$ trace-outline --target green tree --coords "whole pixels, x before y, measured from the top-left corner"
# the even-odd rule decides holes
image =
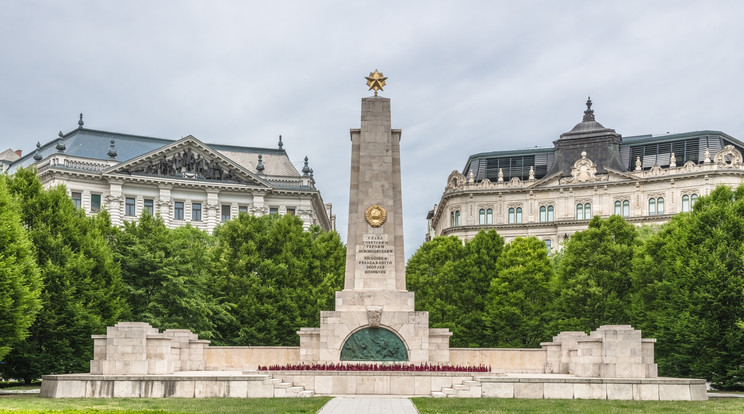
[[[230,308],[234,319],[222,321],[217,327],[217,343],[228,345],[299,345],[299,338],[296,332],[300,327],[319,326],[319,311],[326,310],[333,301],[333,292],[342,288],[344,267],[345,250],[337,234],[323,232],[316,228],[304,231],[300,218],[288,215],[279,217],[275,215],[256,217],[242,213],[238,218],[225,223],[215,230],[216,244],[213,254],[216,295],[223,305]]]
[[[491,279],[496,276],[496,262],[504,246],[504,241],[494,230],[486,232],[482,231],[464,245],[461,240],[453,236],[447,237],[438,237],[422,245],[408,262],[406,270],[407,289],[416,293],[416,309],[429,311],[431,327],[449,328],[453,335],[449,343],[454,347],[478,347],[487,345],[484,320],[487,294]]]
[[[456,321],[460,313],[456,297],[462,289],[460,285],[461,275],[468,271],[458,266],[465,252],[462,241],[453,235],[446,237],[437,237],[423,244],[408,261],[406,269],[407,290],[415,292],[415,309],[419,311],[429,311],[429,326],[437,328],[449,328],[453,333],[452,344],[456,344],[458,339],[454,336],[454,332],[457,326]]]
[[[486,331],[491,345],[501,347],[537,347],[541,341],[549,338],[548,322],[549,314],[547,310],[552,298],[551,289],[551,280],[555,277],[545,243],[533,237],[525,238],[518,237],[505,247],[496,264],[497,277],[491,279],[486,308]]]
[[[76,209],[62,186],[43,191],[34,170],[21,169],[8,179],[8,187],[21,204],[23,220],[35,249],[44,287],[41,294],[42,308],[30,329],[30,336],[7,355],[2,369],[5,375],[30,381],[44,374],[80,372],[87,371],[92,354],[89,335],[104,333],[106,325],[112,325],[128,312],[122,295],[124,288],[118,268],[102,229],[112,226],[105,211],[92,218],[86,217],[83,211]]]
[[[10,350],[12,346],[28,336],[28,330],[35,318],[40,306],[39,297],[42,285],[32,245],[22,224],[18,205],[8,191],[5,175],[0,177],[0,316],[0,362]]]
[[[656,337],[656,358],[660,374],[667,376],[702,377],[711,381],[715,387],[726,389],[744,389],[744,276],[744,185],[734,190],[725,186],[718,187],[708,196],[699,199],[691,212],[677,215],[646,243],[634,263],[634,282],[638,287],[636,313],[645,336]]]
[[[215,239],[208,234],[190,226],[168,229],[160,218],[154,218],[145,212],[138,222],[126,222],[122,230],[113,235],[113,244],[116,257],[121,266],[122,278],[127,286],[127,301],[131,307],[131,319],[146,322],[160,329],[174,328],[191,330],[202,338],[209,339],[213,337],[215,322],[230,317],[212,295],[210,289],[213,282],[211,257],[209,252]]]
[[[606,219],[596,216],[590,220],[588,229],[574,234],[566,244],[557,270],[556,297],[554,309],[553,333],[566,330],[590,331],[604,324],[626,324],[631,322],[630,314],[632,286],[631,280],[632,264],[638,236],[635,227],[619,216],[613,215]]]

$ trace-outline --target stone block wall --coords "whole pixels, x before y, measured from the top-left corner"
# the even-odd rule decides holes
[[[633,329],[630,325],[605,325],[587,335],[582,332],[564,332],[553,338],[553,342],[540,344],[546,352],[545,373],[554,373],[570,374],[582,377],[617,378],[657,378],[657,367],[654,362],[653,351],[654,339],[642,339],[641,331]]]
[[[121,322],[112,327],[108,327],[106,335],[93,335],[94,343],[94,359],[90,363],[91,374],[104,375],[145,375],[168,374],[178,371],[204,370],[206,365],[204,350],[208,345],[209,341],[201,340],[194,334],[187,330],[167,330],[162,333],[145,322]]]

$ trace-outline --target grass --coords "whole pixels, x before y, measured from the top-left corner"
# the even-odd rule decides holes
[[[294,398],[244,399],[222,398],[194,399],[168,398],[162,399],[134,398],[90,399],[55,399],[41,398],[35,395],[17,395],[13,396],[0,396],[0,414],[37,414],[44,413],[79,414],[86,413],[109,414],[126,414],[143,413],[152,414],[171,413],[254,414],[273,413],[309,414],[316,413],[331,397]],[[698,413],[744,413],[744,399],[718,399],[696,402],[576,400],[472,399],[452,399],[412,398],[420,414],[476,413],[481,414],[512,413],[593,413],[605,414],[626,413],[666,413],[675,414]]]
[[[481,414],[522,413],[595,413],[603,414],[626,413],[671,413],[675,414],[696,413],[744,413],[744,399],[717,399],[691,402],[685,401],[618,401],[596,400],[549,400],[505,399],[454,399],[412,398],[420,414],[474,413]]]
[[[243,399],[229,398],[186,399],[180,398],[136,398],[86,399],[82,398],[70,399],[59,399],[41,398],[37,395],[0,396],[0,413],[25,414],[53,413],[74,414],[83,413],[114,414],[137,413],[188,413],[237,414],[272,414],[277,413],[306,414],[315,414],[331,397]]]

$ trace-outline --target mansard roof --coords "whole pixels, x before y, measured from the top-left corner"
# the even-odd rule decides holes
[[[618,173],[634,170],[636,161],[640,158],[643,169],[649,169],[656,165],[664,167],[670,164],[671,153],[675,153],[677,164],[681,165],[689,161],[702,164],[706,148],[713,155],[726,145],[733,145],[744,153],[744,143],[721,131],[707,130],[661,135],[644,135],[624,137],[596,121],[592,107],[592,101],[588,98],[582,122],[577,124],[553,143],[553,147],[547,147],[477,153],[469,156],[462,173],[467,176],[472,170],[474,181],[479,182],[485,179],[496,181],[500,171],[504,182],[516,177],[522,180],[528,180],[531,170],[537,180],[557,174],[564,177],[571,177],[571,168],[575,162],[581,158],[583,151],[596,164],[598,174],[605,174],[611,171]]]
[[[68,156],[84,158],[95,160],[116,161],[120,163],[124,163],[174,143],[178,140],[128,134],[84,128],[80,127],[38,146],[36,150],[28,151],[26,155],[15,161],[10,167],[11,171],[20,167],[26,167],[36,163],[34,157],[38,154],[43,159],[61,151]],[[264,168],[263,174],[267,176],[277,176],[299,178],[300,174],[291,162],[284,149],[251,147],[204,143],[205,146],[228,158],[246,170],[255,173],[259,155],[261,155]],[[116,157],[109,157],[112,139],[116,153]],[[58,147],[59,142],[64,144],[64,150],[60,151]]]

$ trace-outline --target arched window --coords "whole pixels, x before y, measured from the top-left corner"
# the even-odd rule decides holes
[[[455,226],[455,215],[453,210],[450,215],[450,225],[451,227]]]
[[[547,210],[545,206],[541,206],[539,210],[539,221],[541,222],[545,222],[547,219]]]
[[[577,204],[576,207],[576,219],[578,220],[582,220],[584,219],[583,208],[583,204]]]
[[[629,217],[630,213],[629,208],[629,200],[624,200],[623,203],[623,216],[625,217]]]
[[[690,199],[690,208],[693,208],[698,198],[698,196],[697,194],[693,194]]]
[[[659,197],[657,200],[657,214],[664,214],[664,201],[663,197]]]
[[[620,215],[622,214],[622,210],[621,203],[620,201],[616,201],[614,204],[614,214],[616,215]]]
[[[493,224],[493,210],[489,208],[486,213],[486,224]]]
[[[508,223],[511,224],[515,222],[515,209],[513,208],[509,208],[508,213]]]
[[[589,219],[591,219],[592,215],[591,205],[590,203],[586,203],[584,206],[584,218],[588,220]]]
[[[455,226],[460,226],[460,212],[461,211],[457,210],[455,212]]]
[[[486,224],[486,218],[485,209],[480,209],[479,212],[479,224],[481,225]]]
[[[522,223],[522,208],[520,207],[519,206],[516,210],[516,223]]]
[[[690,197],[687,195],[683,195],[682,198],[682,212],[689,212],[690,208]]]
[[[649,215],[655,215],[656,213],[656,200],[652,198],[650,198],[648,203],[649,203],[648,209],[649,213]]]
[[[551,251],[552,245],[552,241],[549,239],[545,239],[544,242],[549,254]]]
[[[554,208],[551,204],[547,209],[547,221],[549,222],[553,222],[554,220]]]

